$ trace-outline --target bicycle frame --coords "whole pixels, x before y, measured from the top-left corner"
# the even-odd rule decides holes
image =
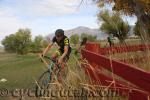
[[[44,64],[46,68],[45,67],[46,71],[43,72],[38,79],[35,89],[36,89],[36,96],[38,97],[42,97],[43,95],[43,94],[42,90],[45,89],[50,89],[52,87],[51,84],[52,83],[53,85],[53,81],[54,83],[56,79],[57,81],[55,82],[59,81],[57,82],[62,82],[61,71],[61,66],[57,64],[57,62],[49,57],[45,56],[44,57],[40,54],[38,55]],[[50,60],[51,61],[50,64],[43,58],[46,58]],[[59,78],[60,76],[60,80]]]
[[[48,89],[50,85],[51,81],[52,83],[53,78],[53,74],[55,74],[54,70],[55,66],[58,66],[56,63],[56,61],[55,61],[49,57],[45,56],[45,58],[46,58],[52,61],[51,62],[49,65],[44,58],[44,56],[43,58],[40,54],[39,56],[46,66],[46,68],[47,66],[46,71],[45,70],[39,78],[37,82],[36,89],[36,95],[39,96],[40,96],[39,91],[40,93],[41,89]],[[55,70],[59,73],[57,73],[57,78],[60,71],[59,66],[58,69],[59,70]]]
[[[39,56],[44,63],[48,69],[49,73],[50,71],[49,79],[52,77],[50,76],[53,72],[54,66],[56,67],[57,65],[58,70],[57,77],[58,75],[61,70],[59,67],[60,67],[60,66],[56,64],[56,61],[47,56],[42,57],[40,54]],[[49,65],[44,58],[46,58],[52,61],[51,62]]]

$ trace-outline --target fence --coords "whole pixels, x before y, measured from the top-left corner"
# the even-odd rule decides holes
[[[100,45],[97,43],[87,43],[85,48],[86,49],[82,50],[82,54],[83,58],[87,60],[89,63],[89,65],[86,65],[85,70],[86,74],[90,76],[90,77],[93,81],[93,84],[97,84],[108,87],[108,88],[112,89],[113,92],[114,90],[114,88],[119,90],[119,94],[129,96],[129,100],[148,100],[148,99],[150,95],[150,73],[136,67],[132,65],[119,61],[111,59],[105,56],[105,55],[110,53],[110,51],[114,53],[119,53],[135,51],[142,51],[150,47],[150,46],[139,45],[139,46],[118,47],[108,48],[100,48]],[[112,72],[112,76],[109,76],[102,73],[102,68]],[[118,80],[113,76],[114,74],[117,75],[127,81],[127,82],[122,81]],[[131,85],[127,84],[128,81],[129,83],[130,81]]]

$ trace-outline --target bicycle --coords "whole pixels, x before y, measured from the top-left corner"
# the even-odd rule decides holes
[[[50,85],[53,81],[55,75],[56,77],[55,78],[57,81],[60,76],[61,68],[61,67],[58,63],[57,65],[57,60],[51,59],[50,57],[46,56],[44,56],[44,58],[41,56],[40,55],[41,60],[45,63],[48,68],[39,78],[36,85],[36,95],[37,97],[42,96],[41,92],[40,94],[41,90],[45,90],[50,88]],[[51,61],[51,63],[49,64],[43,59],[45,58]],[[63,77],[63,80],[65,77],[67,76]]]

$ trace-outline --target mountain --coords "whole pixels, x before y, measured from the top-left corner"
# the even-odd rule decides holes
[[[107,34],[105,34],[98,29],[92,29],[87,27],[81,26],[78,27],[73,29],[67,30],[65,30],[65,35],[69,37],[72,35],[76,34],[81,35],[83,33],[89,34],[92,35],[96,35],[98,39],[101,39],[102,40],[107,38]],[[50,34],[49,36],[51,39],[54,35],[55,34]]]

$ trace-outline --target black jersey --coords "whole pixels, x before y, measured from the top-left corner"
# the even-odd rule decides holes
[[[68,37],[66,36],[64,36],[62,40],[59,42],[57,40],[55,36],[52,40],[53,44],[54,43],[56,42],[60,48],[59,50],[63,53],[64,51],[64,47],[67,46],[69,47],[69,51],[71,51],[70,43]]]

